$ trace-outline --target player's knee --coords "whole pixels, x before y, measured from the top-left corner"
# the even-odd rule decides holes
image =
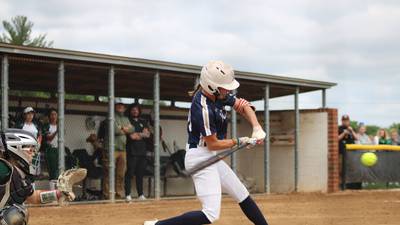
[[[1,224],[8,225],[26,225],[28,222],[28,212],[26,208],[22,206],[17,205],[13,205],[5,208],[1,210],[0,215]]]
[[[246,188],[244,186],[242,189],[235,193],[235,196],[231,196],[238,202],[236,203],[239,203],[243,201],[248,198],[250,194]]]
[[[211,223],[213,223],[219,219],[220,215],[220,209],[204,209],[202,210],[203,212]]]

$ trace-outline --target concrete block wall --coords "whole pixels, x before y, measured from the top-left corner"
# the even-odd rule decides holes
[[[335,192],[339,191],[340,178],[339,177],[339,165],[338,142],[338,113],[337,109],[327,108],[323,109],[302,110],[302,112],[312,113],[316,113],[325,112],[327,115],[327,123],[326,121],[327,131],[327,139],[328,147],[327,145],[328,150],[327,157],[327,192]],[[324,126],[325,124],[320,124]]]
[[[337,131],[331,118],[335,111],[322,109],[320,110],[301,110],[300,115],[299,166],[299,177],[298,190],[306,192],[317,191],[325,192],[332,191],[329,186],[329,182],[332,177],[329,160],[331,160],[330,156],[335,152],[335,147],[332,143],[332,132]],[[277,193],[294,192],[294,144],[280,145],[276,145],[272,144],[270,154],[270,182],[271,192]],[[264,155],[263,146],[259,146],[249,151],[238,151],[238,173],[249,178],[254,178],[257,192],[262,192],[264,188]],[[276,133],[286,132],[293,135],[294,127],[294,111],[272,111],[270,120],[280,118],[280,126],[271,127],[271,133],[278,132]],[[251,131],[250,126],[245,122],[238,123],[238,136],[248,135]]]
[[[326,135],[328,132],[328,128],[327,124],[328,116],[326,112],[301,112],[300,124],[301,124],[300,130],[299,147],[299,156],[298,191],[303,192],[312,192],[316,191],[327,192],[328,186],[328,136]]]

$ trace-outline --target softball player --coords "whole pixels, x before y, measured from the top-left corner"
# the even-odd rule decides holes
[[[225,150],[246,143],[254,143],[261,144],[265,137],[265,133],[257,120],[254,110],[248,101],[231,95],[230,91],[237,89],[240,85],[234,78],[234,72],[232,67],[221,61],[211,61],[201,69],[200,84],[192,94],[193,98],[191,107],[188,118],[188,142],[186,151],[185,164],[187,170],[216,154],[215,151]],[[226,192],[239,203],[240,207],[249,220],[258,225],[266,225],[267,223],[264,217],[256,204],[249,195],[249,193],[236,175],[224,161],[220,161],[196,173],[192,177],[196,190],[196,194],[202,205],[202,210],[189,212],[179,216],[159,221],[155,220],[151,221],[145,221],[143,225],[192,225],[211,224],[219,218],[221,206],[221,195],[222,191]],[[224,106],[230,106],[245,118],[253,127],[252,137],[243,137],[235,139],[226,139],[227,127],[228,123]]]
[[[38,149],[38,143],[36,138],[30,132],[20,129],[7,129],[1,133],[0,145],[0,225],[24,225],[28,224],[28,212],[24,204],[25,201],[29,203],[37,204],[42,203],[48,203],[59,200],[61,198],[70,201],[74,200],[75,195],[71,192],[67,191],[55,190],[48,191],[34,190],[32,161],[34,155]]]

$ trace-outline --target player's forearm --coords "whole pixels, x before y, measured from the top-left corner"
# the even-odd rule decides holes
[[[27,198],[26,201],[27,203],[32,204],[44,204],[53,202],[58,200],[61,196],[62,195],[60,191],[56,190],[51,191],[35,190],[32,195]]]
[[[209,150],[214,151],[223,150],[231,148],[237,144],[237,143],[236,139],[222,139],[224,140],[219,140],[207,143],[207,146]]]
[[[251,106],[250,105],[246,105],[248,106],[245,106],[242,114],[241,115],[254,127],[260,126],[260,125],[256,116],[255,112]]]
[[[27,198],[26,201],[29,204],[40,204],[40,197],[39,195],[41,191],[37,191],[39,190],[35,191],[34,191],[32,195]]]

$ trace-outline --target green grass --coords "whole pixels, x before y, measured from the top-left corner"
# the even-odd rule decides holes
[[[400,182],[388,182],[390,183],[377,182],[371,183],[373,182],[364,182],[362,185],[363,189],[391,189],[400,188]]]

